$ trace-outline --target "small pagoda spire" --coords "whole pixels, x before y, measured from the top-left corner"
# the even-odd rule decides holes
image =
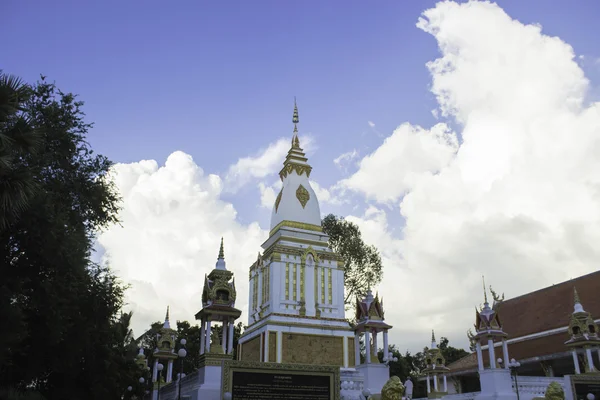
[[[437,348],[435,336],[434,331],[432,328],[432,333],[431,340],[432,344],[431,345],[432,348]]]
[[[482,277],[483,284],[484,298],[484,304],[489,304],[488,301],[487,296],[487,292],[485,284],[485,278],[483,274]]]
[[[582,305],[576,288],[574,286],[574,313],[580,313],[585,312]]]
[[[220,247],[217,261],[215,267],[218,270],[226,270],[226,263],[224,257],[224,241],[222,236],[221,238]]]
[[[218,257],[218,259],[224,259],[224,250],[223,237],[221,237],[220,247]]]
[[[167,306],[167,309],[165,319],[163,326],[163,328],[170,329],[169,312],[169,306]]]
[[[294,106],[293,117],[292,121],[294,124],[293,136],[292,141],[292,147],[295,148],[299,148],[300,146],[298,136],[298,132],[297,125],[299,122],[298,107],[297,109],[296,97],[294,97]]]

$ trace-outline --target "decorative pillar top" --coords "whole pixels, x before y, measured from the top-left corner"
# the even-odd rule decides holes
[[[432,329],[431,347],[425,351],[425,361],[426,367],[422,372],[425,374],[441,374],[450,370],[445,365],[445,358],[442,353],[441,349],[438,348],[435,338],[434,332]]]
[[[598,327],[590,313],[585,311],[581,302],[576,288],[574,288],[574,310],[570,317],[568,332],[570,339],[564,343],[569,347],[581,347],[600,344],[600,337],[598,334]]]
[[[357,296],[356,301],[356,309],[354,330],[357,332],[362,332],[366,330],[374,332],[379,332],[393,328],[385,322],[383,303],[383,299],[379,299],[378,293],[374,298],[371,290],[369,289],[365,298],[361,301]]]
[[[485,286],[485,281],[483,277],[484,301],[484,305],[478,311],[476,308],[476,321],[475,325],[476,333],[472,338],[474,340],[479,340],[483,338],[489,339],[490,338],[506,338],[507,334],[503,330],[502,325],[497,310],[497,306],[499,303],[494,302],[491,308],[487,298],[487,292]]]

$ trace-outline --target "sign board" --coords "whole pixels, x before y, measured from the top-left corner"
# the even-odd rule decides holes
[[[222,393],[230,392],[233,400],[340,400],[340,376],[339,367],[313,365],[285,364],[257,362],[225,361],[223,370]]]

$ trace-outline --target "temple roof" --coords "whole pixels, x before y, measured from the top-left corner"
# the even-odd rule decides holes
[[[567,330],[570,318],[573,312],[573,288],[576,287],[580,298],[585,307],[596,319],[600,318],[600,298],[597,294],[600,286],[600,270],[586,275],[532,292],[510,299],[505,300],[497,307],[498,315],[502,318],[503,328],[508,335],[510,359],[523,360],[534,357],[539,357],[569,351],[564,343],[569,337]],[[460,371],[478,368],[475,352],[453,363],[447,366],[453,371]],[[558,331],[542,336],[528,338],[527,336],[554,330]],[[486,364],[488,359],[487,350],[483,350],[483,359]]]

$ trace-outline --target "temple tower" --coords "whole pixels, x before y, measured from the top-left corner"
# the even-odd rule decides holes
[[[241,316],[241,311],[235,308],[236,292],[233,273],[226,268],[223,239],[222,238],[215,268],[205,277],[202,298],[202,309],[195,315],[196,319],[201,321],[200,342],[201,365],[209,360],[222,359],[231,359],[233,351],[234,321]],[[221,323],[221,337],[215,332],[213,323]]]
[[[564,343],[572,350],[575,372],[577,374],[582,374],[577,351],[579,349],[583,350],[584,356],[582,360],[584,368],[584,373],[594,373],[598,371],[593,362],[592,349],[595,348],[600,359],[600,338],[598,334],[598,327],[590,313],[585,311],[580,301],[576,288],[574,288],[574,310],[570,318],[568,332],[570,339]]]
[[[427,392],[429,398],[440,398],[448,394],[446,373],[450,370],[445,365],[445,359],[441,351],[438,347],[436,341],[434,332],[432,329],[431,346],[427,351],[425,361],[426,367],[422,372],[427,376]],[[443,376],[443,383],[442,390],[440,390],[440,385],[439,378]],[[430,377],[433,381],[433,385],[431,385]]]
[[[390,356],[389,351],[388,332],[392,327],[385,322],[383,306],[383,299],[380,300],[378,294],[374,297],[371,290],[369,289],[366,296],[363,300],[356,299],[356,309],[354,330],[355,356],[356,369],[364,374],[365,380],[365,388],[372,394],[379,394],[383,386],[389,378],[389,369],[387,362]],[[385,364],[380,363],[378,357],[378,339],[380,332],[383,337],[383,360]],[[364,336],[365,350],[365,357],[364,362],[361,362],[360,355],[360,338],[362,334]]]
[[[153,356],[154,359],[152,381],[154,383],[153,398],[155,400],[158,396],[158,388],[163,385],[163,382],[168,384],[172,381],[173,365],[173,361],[179,357],[175,352],[176,331],[171,328],[169,318],[169,306],[167,310],[164,323],[157,336],[157,346],[154,351]],[[159,363],[163,366],[167,363],[166,375],[163,379],[162,367],[159,369]]]
[[[480,381],[481,385],[481,392],[475,400],[492,399],[512,400],[516,399],[516,395],[512,388],[509,366],[509,358],[507,342],[507,334],[503,331],[501,321],[494,307],[490,307],[487,297],[487,293],[484,281],[483,285],[484,293],[484,305],[480,310],[476,310],[476,321],[475,325],[476,333],[471,339],[476,343],[476,348]],[[501,343],[504,360],[500,358],[496,359],[495,348],[496,341]],[[485,368],[485,361],[483,358],[482,346],[487,345],[489,361],[488,368]]]
[[[298,364],[322,364],[346,367],[350,364],[349,355],[354,349],[353,335],[345,318],[343,260],[328,247],[328,236],[323,233],[318,200],[309,180],[312,170],[298,139],[298,107],[294,105],[293,120],[294,126],[290,149],[279,174],[283,185],[273,207],[269,237],[262,245],[263,251],[252,265],[249,272],[249,307],[248,328],[240,339],[238,352],[240,360]]]

